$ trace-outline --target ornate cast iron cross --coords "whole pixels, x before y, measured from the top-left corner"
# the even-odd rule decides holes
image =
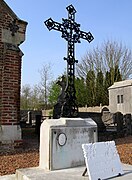
[[[53,29],[61,32],[62,34],[62,38],[64,38],[68,43],[67,57],[63,57],[65,58],[63,59],[67,61],[67,84],[65,92],[65,101],[63,105],[62,106],[62,111],[60,116],[65,117],[76,117],[78,114],[78,107],[76,101],[76,97],[75,92],[76,94],[75,87],[75,63],[79,62],[76,60],[75,59],[75,43],[80,43],[80,38],[87,40],[89,43],[94,39],[93,35],[89,32],[85,32],[80,30],[80,24],[77,24],[75,21],[75,15],[76,11],[72,4],[66,8],[68,12],[68,19],[63,19],[62,17],[62,24],[54,21],[50,18],[44,22],[48,29],[51,30]]]

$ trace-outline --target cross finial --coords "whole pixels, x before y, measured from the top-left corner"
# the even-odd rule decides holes
[[[73,5],[70,5],[66,8],[70,14],[75,14],[76,12],[76,11]]]
[[[13,22],[9,24],[10,31],[12,32],[11,35],[14,36],[15,36],[15,32],[16,34],[19,29],[19,27],[20,26],[16,25],[16,20],[15,18]]]

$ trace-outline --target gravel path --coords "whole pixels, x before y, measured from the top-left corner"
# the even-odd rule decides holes
[[[15,149],[11,146],[0,146],[0,173],[1,177],[3,175],[11,174],[15,173],[16,169],[30,167],[34,167],[39,165],[39,147],[38,138],[33,129],[28,129],[23,131],[23,136],[24,142],[22,147],[20,148]],[[132,165],[132,136],[127,137],[118,139],[115,140],[118,152],[120,156],[120,158],[123,163],[130,164]]]

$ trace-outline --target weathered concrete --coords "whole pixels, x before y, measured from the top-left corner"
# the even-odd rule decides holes
[[[61,118],[59,119],[54,119],[46,120],[42,123],[41,127],[40,138],[40,167],[46,170],[55,170],[59,169],[70,168],[80,166],[85,164],[82,150],[81,145],[87,143],[92,143],[97,141],[97,126],[95,122],[90,118],[85,119],[79,118]]]
[[[16,175],[14,174],[10,175],[0,176],[0,180],[15,180]]]
[[[0,133],[0,142],[5,143],[7,142],[10,143],[14,142],[15,139],[20,140],[21,140],[21,130],[20,126],[16,125],[6,125],[2,126],[1,124]]]
[[[88,172],[89,178],[90,180],[103,179],[107,179],[111,177],[114,177],[120,174],[121,175],[123,175],[124,174],[121,162],[120,163],[120,158],[116,148],[115,143],[114,141],[108,141],[106,142],[99,142],[84,144],[82,146],[84,154],[86,165]]]
[[[44,171],[44,170],[37,167],[33,168],[20,169],[16,171],[16,179],[15,179],[15,175],[4,176],[0,176],[0,180],[85,180],[89,180],[88,175],[87,177],[87,173],[85,177],[82,176],[83,170],[84,172],[85,167],[79,167],[67,169],[52,171]],[[131,180],[132,178],[132,166],[130,165],[123,164],[123,167],[124,175],[123,175],[119,177],[110,178],[108,179],[117,180]]]

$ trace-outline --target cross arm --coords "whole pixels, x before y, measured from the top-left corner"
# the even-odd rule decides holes
[[[44,22],[47,27],[49,30],[49,31],[53,29],[56,30],[61,31],[62,33],[63,29],[63,25],[59,23],[54,21],[50,18]]]
[[[87,40],[89,43],[94,39],[93,35],[89,32],[80,31],[80,38]]]

